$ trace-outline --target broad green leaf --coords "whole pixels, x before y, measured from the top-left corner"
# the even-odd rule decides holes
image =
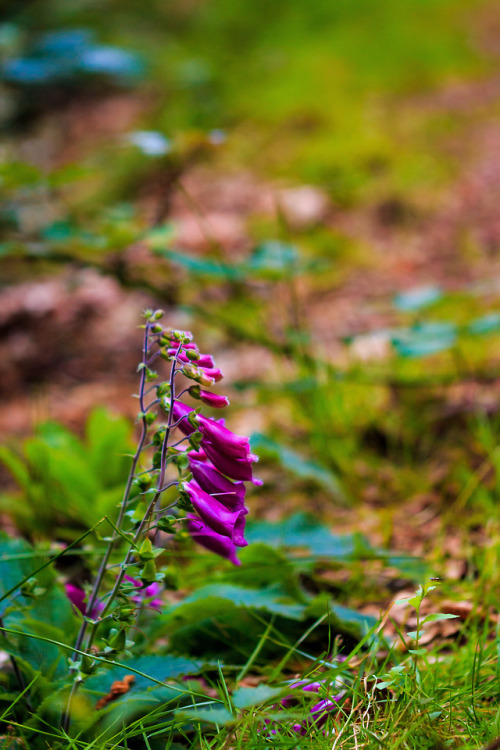
[[[292,619],[302,620],[305,606],[297,604],[287,596],[277,586],[256,590],[228,584],[211,584],[199,589],[182,601],[170,608],[167,613],[167,620],[173,623],[177,620],[197,621],[210,617],[216,616],[223,606],[228,610],[228,608],[238,608],[263,610]]]
[[[131,438],[132,429],[129,422],[123,418],[113,415],[103,408],[96,408],[89,416],[86,427],[86,439],[88,455],[93,472],[100,481],[103,487],[113,487],[117,484],[124,482],[127,476],[131,461],[129,455],[132,451]]]
[[[360,535],[347,534],[343,535],[333,534],[328,527],[320,523],[311,516],[300,513],[278,523],[263,521],[249,522],[246,536],[249,542],[263,542],[269,545],[284,548],[291,548],[296,547],[309,549],[314,556],[343,560],[357,558],[370,553],[371,549],[367,541]]]
[[[255,542],[242,549],[238,556],[243,565],[230,569],[224,576],[224,580],[242,586],[246,586],[250,588],[263,588],[277,584],[280,584],[284,592],[299,601],[303,600],[303,595],[299,582],[297,568],[284,554],[271,546],[260,542]]]
[[[373,616],[363,614],[342,605],[336,604],[325,594],[320,594],[314,599],[306,609],[306,615],[311,618],[317,619],[326,614],[330,626],[337,632],[349,634],[357,639],[361,638],[369,632],[375,625],[377,621]]]
[[[236,266],[225,263],[218,260],[205,257],[198,257],[192,256],[173,250],[155,248],[156,253],[164,257],[176,265],[188,271],[195,276],[211,278],[222,280],[236,280],[244,278],[243,272]]]
[[[396,308],[404,312],[411,312],[416,311],[433,304],[442,298],[443,294],[442,290],[436,286],[422,286],[410,290],[406,292],[399,293],[394,299],[393,303]]]
[[[400,356],[407,357],[425,357],[445,350],[450,348],[455,344],[457,335],[457,328],[454,324],[445,322],[441,323],[434,323],[430,322],[420,324],[399,333],[392,338],[392,343],[396,351]]]
[[[225,707],[218,704],[213,704],[213,706],[205,706],[186,708],[182,708],[177,711],[176,715],[182,716],[199,722],[213,724],[213,725],[224,726],[235,722],[235,718]]]
[[[259,433],[254,433],[251,437],[252,448],[257,454],[278,460],[283,467],[298,477],[315,483],[321,486],[334,496],[344,498],[345,492],[340,480],[335,473],[295,451]]]
[[[127,671],[128,667],[132,667],[158,680],[165,681],[188,675],[194,675],[199,674],[203,666],[203,662],[173,655],[151,655],[137,657],[126,661],[119,667],[113,667],[89,678],[86,682],[86,688],[91,691],[104,694],[108,693],[114,680],[122,680]],[[135,675],[135,681],[130,691],[138,691],[150,688],[154,683],[139,675]]]
[[[236,690],[232,696],[232,701],[236,708],[242,709],[261,704],[277,697],[287,691],[287,688],[281,687],[272,687],[265,684],[262,684],[254,688],[250,687],[243,687]]]
[[[34,553],[33,548],[25,541],[18,539],[10,539],[4,534],[0,533],[0,597],[44,563],[43,557],[38,556],[31,558],[29,553]],[[13,604],[24,607],[28,605],[29,601],[21,595],[19,591],[16,591],[0,603],[0,614],[4,612],[7,607]],[[53,581],[53,573],[47,568],[37,575],[37,583],[40,587],[49,589]]]
[[[471,334],[476,335],[486,334],[495,331],[500,330],[500,313],[493,312],[474,320],[469,323],[466,330]]]

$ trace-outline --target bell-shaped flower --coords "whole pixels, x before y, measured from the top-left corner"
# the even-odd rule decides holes
[[[233,480],[246,481],[250,481],[257,485],[262,485],[261,480],[253,479],[252,466],[252,462],[258,459],[254,456],[249,459],[245,459],[235,458],[226,454],[224,449],[220,450],[207,440],[203,440],[201,447],[217,470]]]
[[[172,412],[172,415],[174,423],[179,422],[178,427],[184,435],[188,436],[197,430],[189,423],[187,417],[194,410],[178,400],[174,400]]]
[[[189,514],[188,529],[194,541],[210,551],[215,553],[231,562],[235,565],[241,564],[236,555],[236,546],[228,537],[217,533],[208,526],[199,518],[193,514]]]
[[[229,405],[229,401],[227,397],[204,390],[200,390],[199,395],[200,400],[207,405],[213,408],[223,408]]]
[[[157,609],[163,605],[163,602],[161,598],[157,598],[161,592],[161,587],[158,582],[154,582],[142,589],[142,583],[138,580],[125,574],[124,579],[132,583],[138,589],[140,589],[137,594],[131,597],[132,601],[138,605],[147,604],[148,607]]]
[[[236,546],[246,546],[247,544],[243,536],[245,524],[245,510],[239,510],[232,511],[227,508],[218,500],[207,493],[197,484],[195,480],[182,483],[181,487],[187,494],[196,512],[207,526],[218,534],[228,537]]]
[[[189,461],[189,467],[197,484],[206,492],[217,499],[227,508],[233,511],[242,510],[245,514],[249,512],[244,503],[246,489],[243,481],[233,482],[220,474],[209,462],[197,460],[191,451],[188,455]]]
[[[252,461],[258,460],[257,456],[253,455],[250,450],[249,438],[244,436],[237,435],[216,421],[201,415],[197,415],[196,421],[204,439],[208,441],[218,450],[231,457]]]

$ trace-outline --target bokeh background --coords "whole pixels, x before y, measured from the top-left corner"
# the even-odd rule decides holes
[[[87,418],[96,406],[133,419],[142,308],[163,307],[169,324],[192,329],[226,374],[233,429],[252,436],[266,485],[253,499],[253,512],[272,520],[299,508],[318,513],[334,524],[367,531],[379,542],[418,553],[432,550],[437,533],[453,540],[477,528],[477,515],[496,513],[499,360],[500,138],[500,9],[487,0],[319,0],[315,1],[138,0],[4,0],[0,12],[0,401],[0,431],[17,453],[39,423],[56,420],[82,438]],[[449,533],[458,496],[464,526]],[[484,465],[487,494],[475,480],[477,467]],[[7,493],[14,491],[12,464],[5,478]]]

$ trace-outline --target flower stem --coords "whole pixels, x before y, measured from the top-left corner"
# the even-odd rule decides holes
[[[141,434],[133,458],[120,506],[115,526],[119,529],[122,524],[140,455],[144,446],[147,432],[147,425],[146,418],[144,415],[141,420]],[[115,531],[110,540],[101,561],[87,606],[87,610],[90,614],[95,606],[103,579],[115,544],[120,535]],[[140,412],[145,415],[144,405],[146,377],[146,367],[149,345],[150,323],[146,322],[143,342],[142,363],[139,392]],[[76,671],[76,665],[81,647],[87,631],[88,621],[83,619],[75,644],[75,650],[70,668],[70,674]],[[66,709],[62,717],[61,727],[66,731],[69,727],[72,702],[80,681],[75,679],[72,686]]]

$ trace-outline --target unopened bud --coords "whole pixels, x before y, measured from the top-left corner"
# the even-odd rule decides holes
[[[143,584],[147,585],[152,583],[156,581],[157,573],[155,564],[154,559],[149,559],[151,560],[147,560],[140,574],[140,579]]]

